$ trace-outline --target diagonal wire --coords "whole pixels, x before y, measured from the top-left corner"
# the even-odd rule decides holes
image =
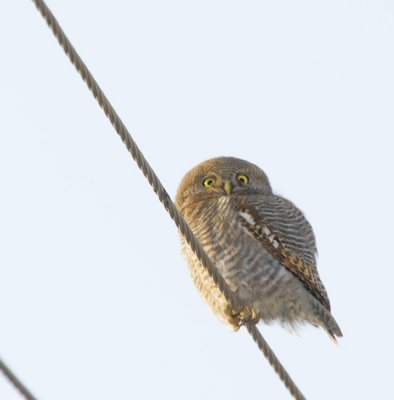
[[[193,251],[216,284],[230,305],[235,310],[242,310],[242,305],[228,286],[195,237],[176,207],[155,173],[132,138],[127,129],[86,66],[64,33],[59,24],[43,0],[32,0],[45,20],[65,52],[83,79],[108,118],[142,172],[149,182],[158,197]],[[245,322],[245,326],[252,337],[293,397],[297,400],[305,400],[305,398],[297,387],[255,325],[249,322]],[[0,368],[9,379],[21,392],[27,400],[35,400],[4,364],[0,362]]]
[[[125,145],[171,217],[191,248],[210,275],[233,309],[237,310],[242,309],[242,306],[198,242],[185,221],[178,211],[164,187],[136,144],[127,129],[86,66],[64,33],[59,24],[43,0],[34,0],[33,1],[57,39],[59,43],[91,91]],[[254,325],[250,323],[246,323],[246,327],[259,347],[293,396],[298,400],[304,399],[304,397],[278,360],[275,355]]]
[[[3,373],[14,386],[21,394],[26,400],[37,400],[31,393],[24,385],[16,376],[6,364],[0,359],[0,369]]]

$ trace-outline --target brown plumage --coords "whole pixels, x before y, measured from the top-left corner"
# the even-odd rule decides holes
[[[237,329],[244,318],[269,322],[275,319],[290,325],[305,321],[321,326],[334,338],[343,334],[330,312],[330,303],[325,289],[319,277],[316,265],[316,245],[312,228],[300,210],[287,200],[273,193],[267,177],[261,169],[249,162],[229,157],[220,157],[201,163],[186,174],[177,190],[176,203],[198,239],[229,285],[247,308],[248,313],[240,315],[230,309],[228,304],[198,260],[182,238],[182,248],[190,268],[195,285],[218,317]]]

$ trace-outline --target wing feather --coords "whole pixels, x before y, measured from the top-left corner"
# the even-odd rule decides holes
[[[325,289],[320,279],[316,265],[316,246],[314,234],[311,226],[299,209],[289,201],[279,196],[262,194],[254,194],[246,196],[233,196],[232,205],[239,213],[241,223],[279,262],[300,280],[308,291],[330,311],[330,303]]]

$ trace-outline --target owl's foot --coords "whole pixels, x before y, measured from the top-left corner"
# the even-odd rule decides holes
[[[238,313],[233,310],[232,310],[228,305],[224,311],[226,318],[227,322],[230,324],[234,331],[238,331],[241,325],[242,325],[242,321],[240,319],[238,315],[240,313]]]
[[[239,330],[240,327],[246,323],[250,323],[255,324],[260,320],[260,318],[258,314],[255,309],[248,307],[244,307],[241,311],[231,310],[226,310],[229,323],[230,323],[235,331]]]
[[[255,324],[259,321],[260,318],[259,318],[258,314],[255,309],[249,307],[245,307],[242,311],[239,312],[239,319],[241,320],[241,324],[242,326],[245,322],[249,322]]]

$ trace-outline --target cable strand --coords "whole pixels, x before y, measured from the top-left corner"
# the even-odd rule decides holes
[[[43,0],[32,0],[52,31],[71,62],[75,67],[125,145],[130,154],[137,164],[182,235],[198,258],[228,302],[233,310],[242,310],[242,304],[230,289],[217,269],[205,252],[171,199],[158,177],[145,158],[115,110],[67,37],[54,16]],[[245,326],[257,345],[286,387],[296,400],[306,400],[278,359],[255,325],[249,322],[245,322]],[[26,400],[36,400],[4,363],[0,361],[0,368],[7,377],[19,390]]]
[[[301,392],[295,384],[275,354],[257,328],[256,325],[250,323],[246,323],[245,326],[251,336],[272,367],[278,375],[286,387],[290,392],[295,399],[305,400],[305,398]]]
[[[242,305],[229,288],[223,278],[200,245],[185,221],[177,209],[157,176],[145,158],[115,110],[82,60],[68,39],[55,18],[43,0],[33,0],[33,1],[69,58],[76,68],[115,129],[121,138],[127,149],[150,184],[179,230],[186,240],[189,245],[233,309],[238,310],[242,309]],[[304,397],[290,377],[256,327],[250,323],[246,323],[246,327],[258,346],[290,392],[297,400],[302,400]]]
[[[0,369],[7,378],[14,386],[26,400],[37,400],[27,388],[17,377],[5,363],[0,358]]]

